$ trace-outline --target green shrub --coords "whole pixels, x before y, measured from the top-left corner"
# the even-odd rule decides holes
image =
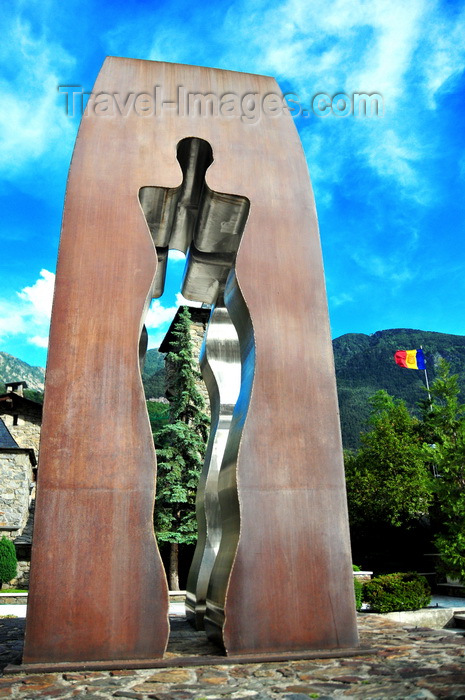
[[[383,613],[408,610],[416,610],[427,606],[431,599],[431,590],[425,577],[413,572],[406,573],[395,573],[378,576],[363,585],[363,600],[369,604],[371,612]]]
[[[361,611],[362,603],[363,583],[356,577],[354,577],[354,588],[355,598],[356,610]],[[356,565],[353,565],[353,571],[355,572],[360,571],[360,567]]]
[[[17,573],[17,563],[16,552],[14,544],[4,536],[0,540],[0,589],[3,582],[7,583],[16,577]]]
[[[361,581],[355,577],[354,578],[354,587],[355,597],[356,611],[360,611],[362,607],[363,598],[362,600],[363,589],[363,585],[362,581]]]

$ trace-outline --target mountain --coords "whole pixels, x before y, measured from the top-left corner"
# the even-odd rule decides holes
[[[4,352],[0,352],[0,393],[4,393],[4,382],[21,381],[26,381],[30,390],[44,391],[45,368],[35,367],[31,366],[25,362]],[[142,375],[145,392],[147,398],[157,398],[164,395],[165,391],[165,380],[164,355],[160,353],[155,348],[147,351],[145,363]]]
[[[459,375],[459,384],[462,389],[461,400],[465,403],[465,336],[409,329],[392,329],[375,332],[371,335],[352,333],[343,335],[333,340],[333,346],[344,448],[357,448],[360,443],[360,432],[367,429],[370,410],[368,398],[381,388],[393,396],[405,400],[411,411],[418,412],[417,404],[426,397],[425,386],[425,373],[420,370],[403,369],[395,364],[393,355],[396,350],[405,350],[423,347],[429,381],[433,382],[439,358],[443,357],[450,363],[452,373]],[[44,370],[31,365],[0,351],[0,382],[26,380],[30,389],[43,390]],[[165,376],[164,355],[156,349],[150,349],[147,353],[142,376],[146,398],[157,398],[165,395]]]
[[[0,352],[0,393],[3,393],[4,389],[3,385],[5,382],[22,381],[26,381],[29,389],[33,389],[43,391],[44,387],[45,369],[40,367],[34,367],[19,359],[14,357],[9,354],[4,352]]]
[[[384,389],[390,394],[405,401],[412,412],[418,412],[417,403],[426,397],[424,371],[401,368],[394,363],[393,355],[396,350],[407,350],[422,347],[425,355],[429,384],[434,380],[436,367],[441,356],[451,364],[451,373],[459,375],[459,384],[462,390],[461,400],[465,402],[465,336],[454,335],[410,329],[391,329],[377,332],[371,335],[349,333],[334,339],[333,345],[344,448],[358,448],[360,431],[366,429],[370,410],[368,398],[380,389]]]
[[[149,349],[146,354],[144,366],[142,373],[142,379],[144,387],[145,395],[147,399],[165,397],[165,366],[164,361],[165,355],[161,353],[156,349]]]

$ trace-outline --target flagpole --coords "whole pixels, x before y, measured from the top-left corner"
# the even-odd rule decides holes
[[[430,405],[431,411],[432,409],[432,401],[431,396],[430,389],[427,372],[426,365],[426,359],[425,361],[425,370],[424,368],[426,386],[428,394]],[[421,345],[420,344],[420,349],[423,350],[423,346]]]

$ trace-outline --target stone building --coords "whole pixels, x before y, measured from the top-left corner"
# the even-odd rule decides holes
[[[28,387],[25,382],[13,382],[6,384],[6,393],[0,396],[0,536],[4,535],[15,544],[18,563],[18,577],[10,584],[21,587],[27,587],[30,566],[37,463],[42,415],[42,405],[23,396],[23,389]]]
[[[12,581],[10,585],[27,586],[30,563],[36,471],[37,463],[34,450],[30,447],[20,447],[0,417],[0,536],[5,536],[12,541],[15,545],[18,562],[18,577]]]
[[[0,417],[19,446],[25,448],[33,448],[37,460],[38,455],[42,417],[42,405],[23,396],[23,389],[27,388],[26,382],[11,382],[5,384],[6,390],[5,394],[0,395]]]

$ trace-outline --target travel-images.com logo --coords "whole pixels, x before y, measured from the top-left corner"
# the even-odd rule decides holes
[[[349,95],[339,92],[332,97],[324,93],[319,93],[312,98],[310,107],[303,105],[297,94],[289,92],[283,95],[272,93],[264,95],[250,91],[241,96],[230,92],[224,94],[189,92],[182,86],[177,87],[176,99],[165,99],[162,86],[155,86],[152,94],[147,92],[138,93],[130,92],[126,94],[101,92],[97,93],[85,92],[81,85],[60,85],[57,89],[65,98],[65,109],[68,117],[93,115],[103,117],[125,117],[132,113],[145,118],[160,117],[163,112],[174,112],[180,117],[223,117],[240,118],[244,123],[257,124],[263,116],[270,118],[279,116],[284,113],[289,113],[293,118],[326,117],[330,116],[341,117],[351,116],[372,118],[384,116],[384,98],[378,93],[353,93]]]

